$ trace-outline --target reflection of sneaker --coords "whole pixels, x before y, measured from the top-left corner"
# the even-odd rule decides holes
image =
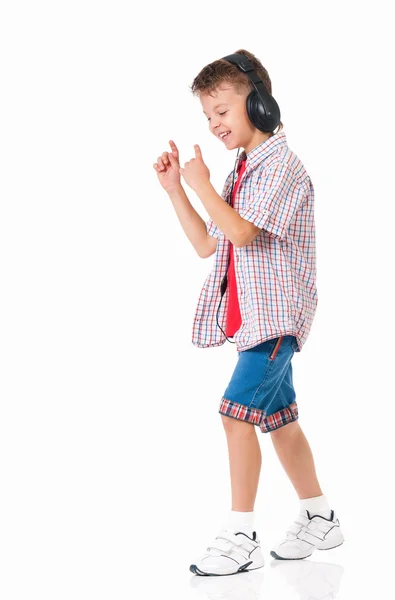
[[[201,595],[210,600],[260,600],[262,596],[262,587],[264,579],[264,575],[263,571],[256,570],[256,571],[240,573],[236,579],[233,575],[218,577],[196,577],[194,576],[190,578],[190,586]]]
[[[340,581],[344,571],[343,567],[339,565],[327,563],[308,561],[286,561],[272,560],[270,567],[280,571],[287,584],[293,588],[295,592],[299,594],[300,600],[327,600],[335,598],[339,590],[340,585]]]
[[[332,509],[331,519],[327,519],[320,515],[315,515],[311,516],[308,510],[304,510],[300,512],[299,516],[286,532],[286,536],[270,553],[275,559],[303,559],[311,555],[315,549],[324,550],[331,549],[340,545],[344,542],[344,538],[340,528],[340,523]]]
[[[197,575],[227,575],[239,573],[243,571],[257,569],[264,566],[264,560],[259,540],[255,531],[252,538],[242,532],[238,532],[228,528],[223,528],[213,542],[209,546],[203,556],[190,566],[190,571]]]

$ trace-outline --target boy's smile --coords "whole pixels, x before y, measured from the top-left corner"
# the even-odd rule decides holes
[[[246,99],[251,90],[243,91],[241,95],[237,94],[233,85],[229,83],[224,83],[213,92],[214,95],[204,94],[200,94],[200,101],[205,115],[209,122],[210,131],[224,143],[228,150],[241,147],[248,153],[263,142],[273,135],[273,133],[266,133],[259,130],[253,125],[248,117],[246,105]]]

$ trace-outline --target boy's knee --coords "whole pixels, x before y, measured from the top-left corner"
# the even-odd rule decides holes
[[[237,432],[235,433],[241,434],[239,433],[246,434],[255,433],[255,425],[246,421],[240,419],[236,419],[232,417],[229,417],[225,415],[221,415],[221,419],[225,430],[228,433],[232,433]]]
[[[291,422],[276,429],[270,432],[272,438],[280,439],[283,437],[287,437],[296,433],[300,428],[298,421],[297,420]]]

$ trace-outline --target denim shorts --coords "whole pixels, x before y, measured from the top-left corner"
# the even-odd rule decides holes
[[[293,387],[291,359],[297,348],[297,342],[296,337],[287,335],[271,339],[247,350],[238,353],[238,360],[230,381],[221,400],[219,413],[226,416],[246,421],[258,426],[263,433],[270,432],[298,419],[298,409],[295,399],[296,395]]]

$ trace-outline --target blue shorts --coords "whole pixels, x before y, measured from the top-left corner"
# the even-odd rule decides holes
[[[264,342],[252,348],[238,353],[238,361],[230,381],[221,400],[219,413],[226,416],[246,421],[258,426],[263,433],[270,432],[298,419],[298,409],[295,399],[296,395],[293,387],[291,359],[297,348],[296,336],[282,336]]]

